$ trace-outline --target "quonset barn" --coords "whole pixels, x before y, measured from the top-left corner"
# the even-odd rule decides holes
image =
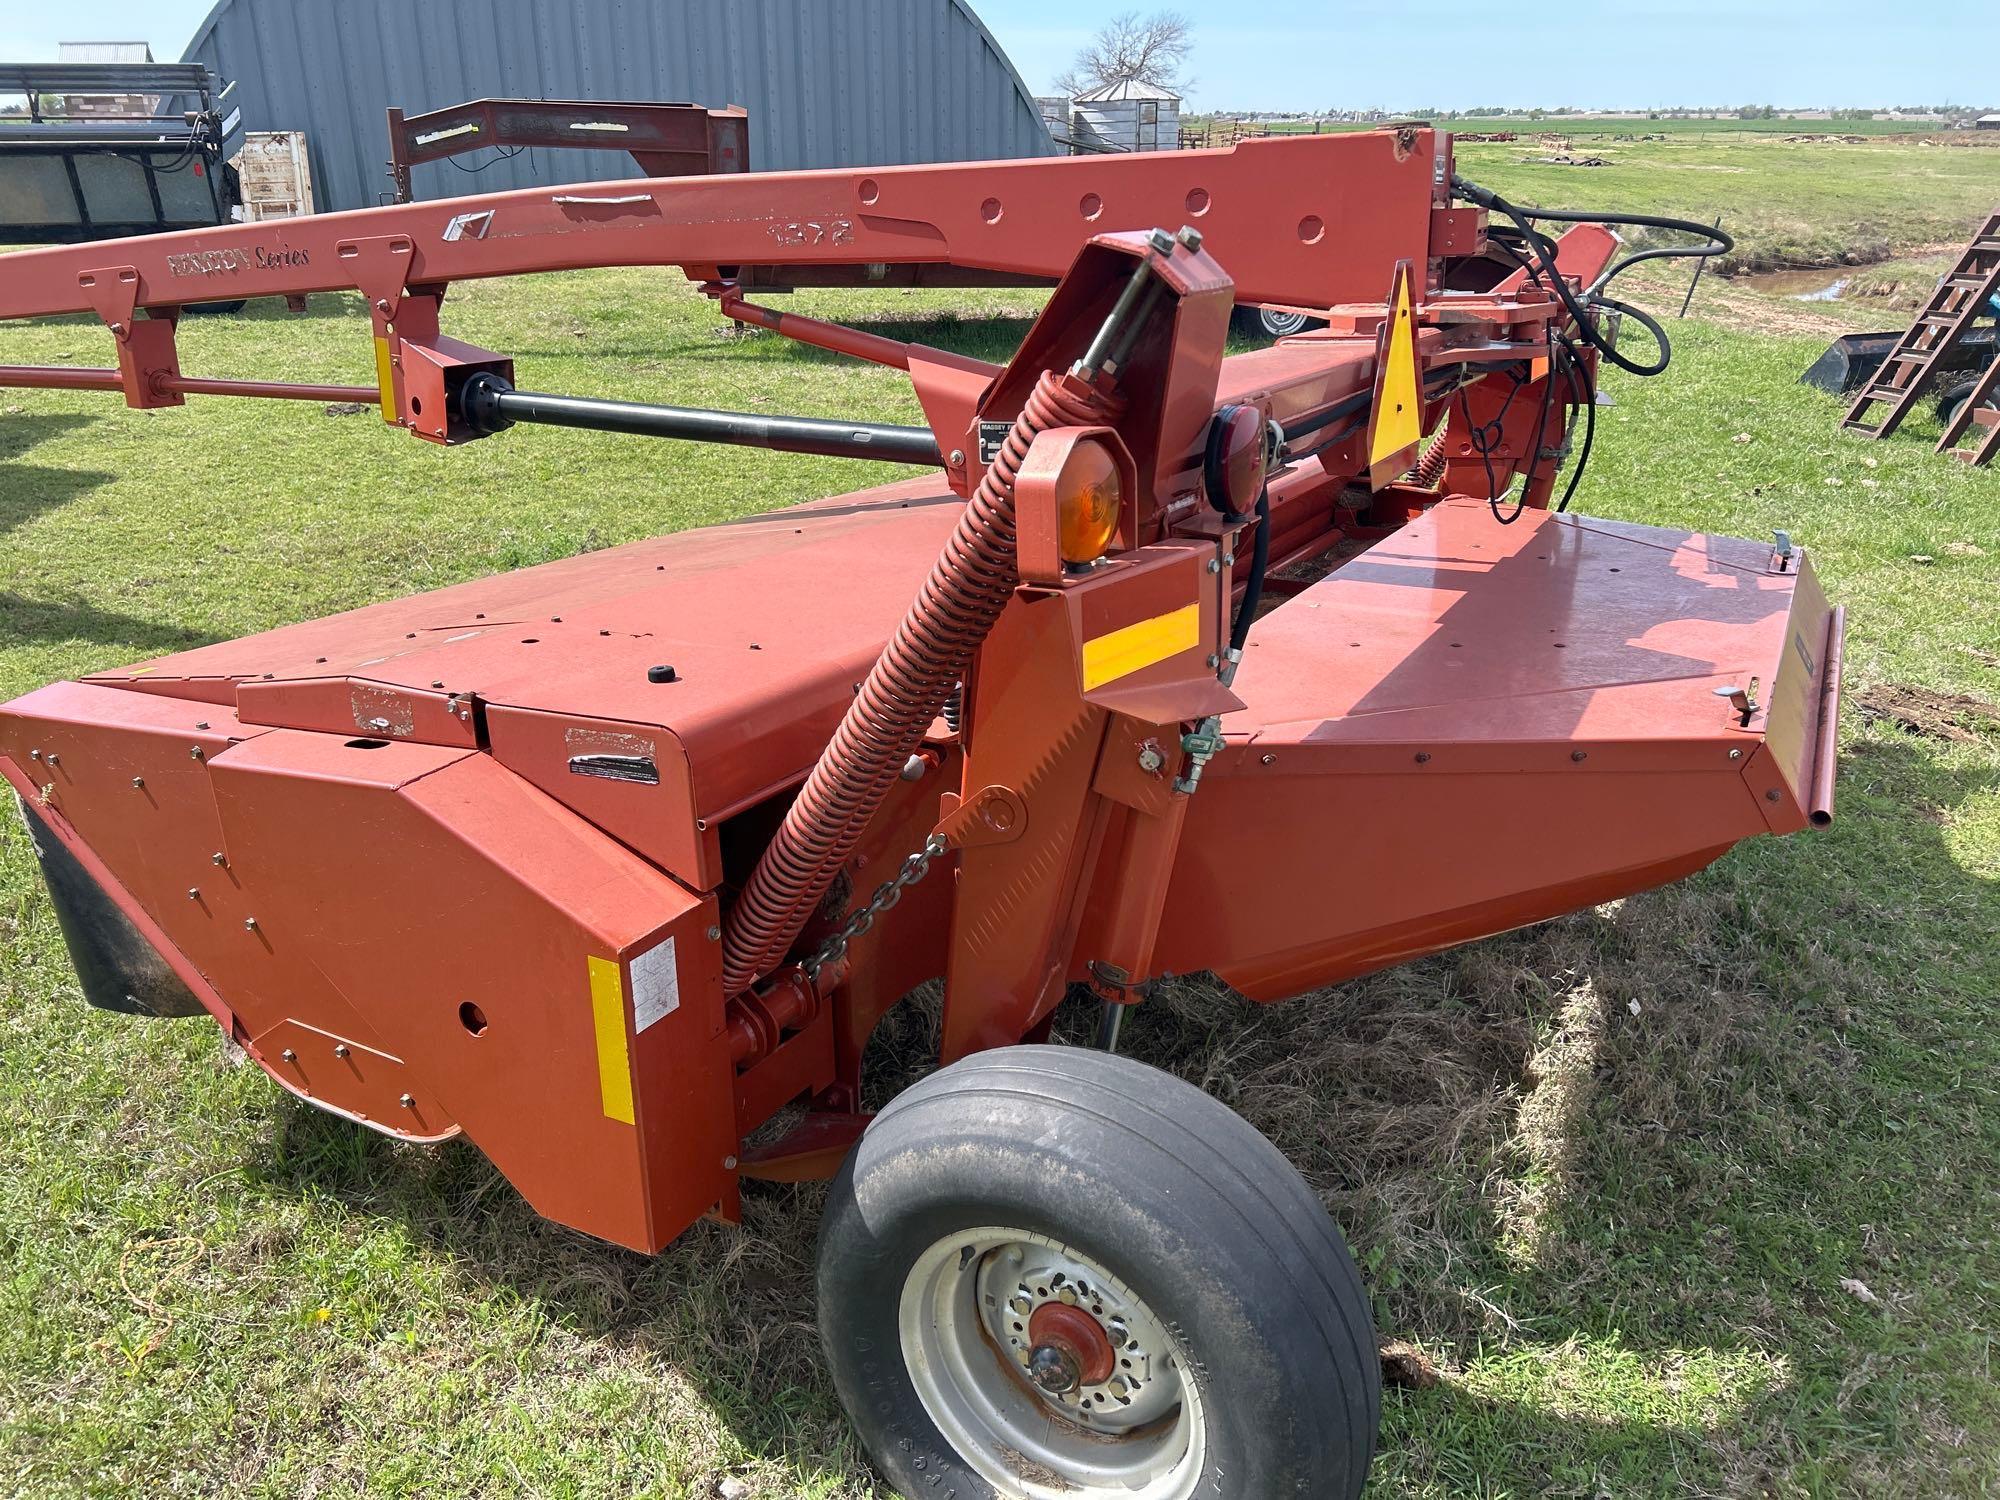
[[[415,6],[394,0],[218,0],[184,53],[236,85],[229,99],[246,131],[305,131],[318,208],[347,210],[388,200],[386,109],[394,104],[413,114],[483,97],[681,101],[749,109],[751,167],[766,170],[1043,155],[1054,150],[1032,95],[966,0],[427,0]],[[415,168],[417,198],[636,175],[623,153],[536,150],[511,158],[489,152]]]

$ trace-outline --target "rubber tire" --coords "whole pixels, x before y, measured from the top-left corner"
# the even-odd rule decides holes
[[[1275,339],[1290,336],[1313,327],[1317,321],[1308,315],[1296,311],[1266,308],[1259,311],[1258,318],[1260,328],[1266,335]]]
[[[1979,383],[1977,377],[1952,384],[1940,392],[1937,399],[1937,413],[1942,426],[1948,430],[1956,418],[1963,403],[1969,399]],[[2000,406],[2000,400],[1989,398],[1987,407]]]
[[[1278,339],[1317,326],[1320,320],[1299,314],[1248,306],[1235,308],[1232,319],[1232,330],[1241,337]],[[1288,324],[1281,331],[1270,326],[1266,319],[1273,317],[1283,319]],[[1297,326],[1288,326],[1295,320]]]
[[[1207,1456],[1196,1494],[1205,1500],[1352,1499],[1364,1485],[1380,1419],[1380,1365],[1367,1299],[1346,1244],[1312,1191],[1278,1149],[1227,1107],[1170,1074],[1082,1047],[1015,1046],[977,1055],[938,1072],[898,1096],[872,1124],[834,1182],[822,1222],[817,1273],[820,1332],[836,1388],[871,1459],[901,1495],[928,1500],[992,1500],[998,1493],[951,1448],[924,1408],[904,1365],[897,1315],[911,1265],[942,1238],[961,1230],[993,1225],[1048,1235],[1074,1247],[1126,1282],[1177,1335],[1199,1381],[1207,1417]]]

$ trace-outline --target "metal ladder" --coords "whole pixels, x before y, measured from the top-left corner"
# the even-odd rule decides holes
[[[1843,420],[1842,427],[1877,440],[1893,433],[1922,397],[1940,363],[1954,351],[2000,286],[2000,211],[1990,216],[1869,384],[1863,388]],[[1875,419],[1869,408],[1886,402],[1890,408],[1885,418]],[[1979,408],[1968,403],[1968,412]]]

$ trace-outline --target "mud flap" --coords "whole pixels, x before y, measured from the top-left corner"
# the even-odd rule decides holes
[[[207,1015],[206,1010],[174,971],[27,803],[15,797],[86,1001],[95,1007],[127,1014],[159,1018]]]

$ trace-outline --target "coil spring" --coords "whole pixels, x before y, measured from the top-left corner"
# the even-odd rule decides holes
[[[1421,488],[1435,488],[1443,478],[1448,455],[1447,442],[1449,435],[1450,415],[1447,411],[1410,474],[1409,482]]]
[[[781,962],[955,685],[997,619],[1018,581],[1014,493],[1017,474],[1034,437],[1050,427],[1100,424],[1112,413],[1110,399],[1051,372],[1044,372],[886,649],[875,664],[736,903],[725,935],[722,974],[725,995],[737,995]]]

